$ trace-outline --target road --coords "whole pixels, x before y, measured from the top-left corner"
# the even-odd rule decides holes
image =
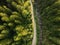
[[[34,35],[33,36],[32,45],[36,45],[36,26],[34,18],[34,14],[33,7],[32,0],[30,0],[31,6],[31,8],[32,12],[31,10],[32,16],[33,28],[34,32],[33,33]]]

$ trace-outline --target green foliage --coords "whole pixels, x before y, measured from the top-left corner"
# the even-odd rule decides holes
[[[6,1],[1,0],[0,3],[0,45],[31,45],[33,34],[32,22],[31,15],[30,4],[29,0],[4,0]]]
[[[40,8],[41,10],[40,14],[42,18],[42,22],[43,28],[42,26],[43,32],[43,40],[42,45],[60,45],[60,0],[41,0],[40,6],[41,4]]]

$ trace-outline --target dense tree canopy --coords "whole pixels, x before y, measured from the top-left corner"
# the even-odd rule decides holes
[[[59,12],[60,8],[60,0],[40,0],[42,1],[40,5],[41,5],[41,9],[40,7],[41,12],[40,13],[42,18],[43,28],[43,40],[42,45],[60,45],[60,34],[59,36],[60,32],[60,10]]]
[[[31,43],[33,35],[31,34],[33,34],[32,21],[31,14],[31,10],[29,9],[31,9],[29,0],[0,0],[0,45],[31,45]]]
[[[36,18],[36,25],[38,25],[36,26],[37,27],[37,45],[60,45],[60,0],[34,0],[35,1],[34,8],[35,9],[35,12],[37,12],[37,13],[35,13],[37,15],[36,17],[38,18]],[[42,40],[39,38],[42,37]],[[42,22],[42,25],[40,24]],[[40,33],[42,31],[42,33]],[[42,29],[41,29],[42,26]],[[41,34],[43,34],[41,35]],[[40,21],[41,20],[41,21]],[[43,37],[42,36],[43,36]],[[41,42],[42,41],[42,42]]]

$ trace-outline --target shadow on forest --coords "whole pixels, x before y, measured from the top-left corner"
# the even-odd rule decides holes
[[[51,45],[54,44],[53,42],[55,42],[53,41],[52,43],[52,40],[51,41],[49,41],[49,37],[56,37],[56,38],[60,38],[60,31],[58,31],[58,27],[60,27],[60,20],[59,19],[56,19],[56,17],[60,17],[59,15],[60,15],[58,10],[60,10],[60,4],[57,1],[59,0],[41,0],[41,2],[40,5],[41,5],[40,10],[42,11],[40,13],[41,13],[41,17],[42,17],[42,23],[43,23],[43,27],[42,28],[43,28],[43,45]],[[55,43],[55,44],[58,44],[58,43]],[[53,40],[54,38],[52,38]],[[55,26],[56,26],[56,29]],[[47,38],[45,39],[45,38]],[[57,2],[57,3],[56,2]],[[47,40],[48,40],[48,41]],[[47,42],[46,42],[47,41]],[[47,43],[48,43],[48,44]]]

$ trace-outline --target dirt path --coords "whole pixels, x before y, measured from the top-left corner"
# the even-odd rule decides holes
[[[33,9],[32,0],[30,0],[31,6],[31,8],[32,12],[31,10],[32,16],[32,20],[33,24],[34,34],[32,42],[32,45],[36,45],[36,26],[34,18],[34,14],[33,11],[34,13]]]

